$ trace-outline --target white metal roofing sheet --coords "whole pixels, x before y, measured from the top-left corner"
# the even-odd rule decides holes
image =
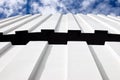
[[[120,80],[120,42],[105,42],[105,45],[89,45],[84,41],[70,41],[65,45],[61,45],[57,44],[53,45],[49,45],[47,41],[31,41],[25,45],[13,45],[9,42],[0,42],[0,80]],[[10,34],[14,33],[15,35],[15,31],[29,30],[29,33],[37,32],[41,32],[42,29],[54,29],[56,33],[57,32],[68,32],[68,30],[81,30],[82,33],[94,33],[95,30],[106,30],[110,33],[120,34],[120,18],[118,17],[99,15],[94,15],[90,14],[86,15],[80,14],[72,15],[74,14],[65,14],[43,15],[36,14],[36,15],[17,16],[2,20],[0,20],[0,32],[2,32],[7,35]]]

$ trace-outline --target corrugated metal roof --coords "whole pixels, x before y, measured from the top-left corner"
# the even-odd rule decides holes
[[[105,45],[89,45],[84,41],[68,41],[67,45],[49,45],[47,41],[31,41],[26,45],[12,45],[11,42],[0,42],[0,80],[120,80],[120,42],[106,42]],[[41,32],[42,29],[54,29],[56,33],[57,32],[62,32],[67,33],[69,29],[70,30],[81,30],[82,33],[94,33],[95,30],[106,30],[109,32],[107,33],[116,34],[120,34],[120,19],[119,17],[99,15],[94,15],[90,14],[86,15],[80,14],[72,15],[74,14],[68,14],[64,15],[57,13],[58,14],[50,15],[43,15],[37,14],[35,15],[17,16],[2,20],[0,20],[0,32],[4,34],[5,35],[11,34],[15,34],[15,31],[19,31],[28,30],[30,34],[31,33],[37,32]]]

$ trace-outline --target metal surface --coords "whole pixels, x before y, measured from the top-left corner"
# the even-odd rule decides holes
[[[120,42],[105,42],[105,45],[89,45],[84,41],[68,41],[67,45],[49,45],[47,41],[31,41],[26,45],[12,45],[11,42],[0,42],[0,80],[120,80]],[[76,15],[68,14],[64,15],[56,13],[58,14],[50,15],[42,15],[38,14],[34,15],[18,16],[3,20],[0,20],[0,32],[1,32],[6,35],[11,34],[15,34],[15,31],[19,31],[28,30],[30,34],[31,33],[36,32],[41,32],[42,29],[54,29],[56,33],[57,32],[63,32],[67,33],[69,29],[70,30],[81,30],[82,33],[94,33],[95,30],[107,30],[109,33],[120,34],[120,18],[118,17],[100,15],[96,15],[88,14],[89,15],[77,14]]]

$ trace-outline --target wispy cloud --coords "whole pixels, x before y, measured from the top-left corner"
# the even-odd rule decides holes
[[[96,14],[103,14],[108,15],[106,14],[113,15],[120,15],[120,0],[40,0],[40,1],[42,5],[41,7],[41,5],[37,6],[37,9],[36,6],[32,6],[33,10],[33,12],[37,11],[35,12],[48,13],[52,13],[52,14],[57,12],[64,13],[70,13],[68,12],[75,13],[81,13],[85,14],[89,13]],[[38,4],[37,1],[36,4]]]
[[[112,14],[116,15],[120,15],[120,0],[72,0],[70,1],[66,0],[62,0],[63,3],[68,10],[73,13],[81,13],[85,14],[89,13],[98,14],[103,14],[107,15],[109,14],[112,15],[110,14],[114,15]]]
[[[81,10],[85,10],[94,3],[95,3],[95,0],[84,0],[83,2],[82,0],[81,6]]]
[[[37,13],[48,14],[61,13],[75,13],[73,14],[79,13],[88,14],[86,13],[98,14],[102,14],[109,15],[107,14],[114,15],[119,15],[120,17],[120,0],[0,0],[0,15],[1,19],[3,17],[7,17],[20,14],[26,14],[28,9],[29,14],[30,13],[33,14]],[[27,7],[27,1],[29,1],[29,7]]]
[[[24,10],[25,12],[24,7],[24,6],[26,3],[26,1],[24,0],[0,0],[0,17],[7,17],[18,14],[24,14]]]
[[[40,13],[43,13],[43,14],[53,14],[58,12],[61,12],[61,13],[67,10],[64,10],[65,7],[64,4],[61,2],[61,0],[40,0],[40,3],[37,2],[32,2],[32,6],[31,7],[32,7],[32,10],[31,13],[34,13],[35,12],[36,13],[40,12]],[[63,11],[64,10],[64,11]]]

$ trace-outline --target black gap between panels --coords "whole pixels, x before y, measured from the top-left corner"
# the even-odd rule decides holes
[[[109,34],[108,31],[96,30],[95,29],[95,33],[81,33],[81,31],[79,30],[68,30],[68,33],[58,32],[54,32],[54,30],[41,30],[41,32],[28,33],[28,31],[26,30],[24,31],[16,31],[16,33],[15,34],[11,34],[3,35],[3,33],[0,33],[0,42],[11,42],[13,46],[14,45],[25,45],[30,41],[48,41],[49,44],[67,44],[68,41],[86,41],[88,45],[104,45],[106,41],[115,42],[120,42],[120,34]]]

